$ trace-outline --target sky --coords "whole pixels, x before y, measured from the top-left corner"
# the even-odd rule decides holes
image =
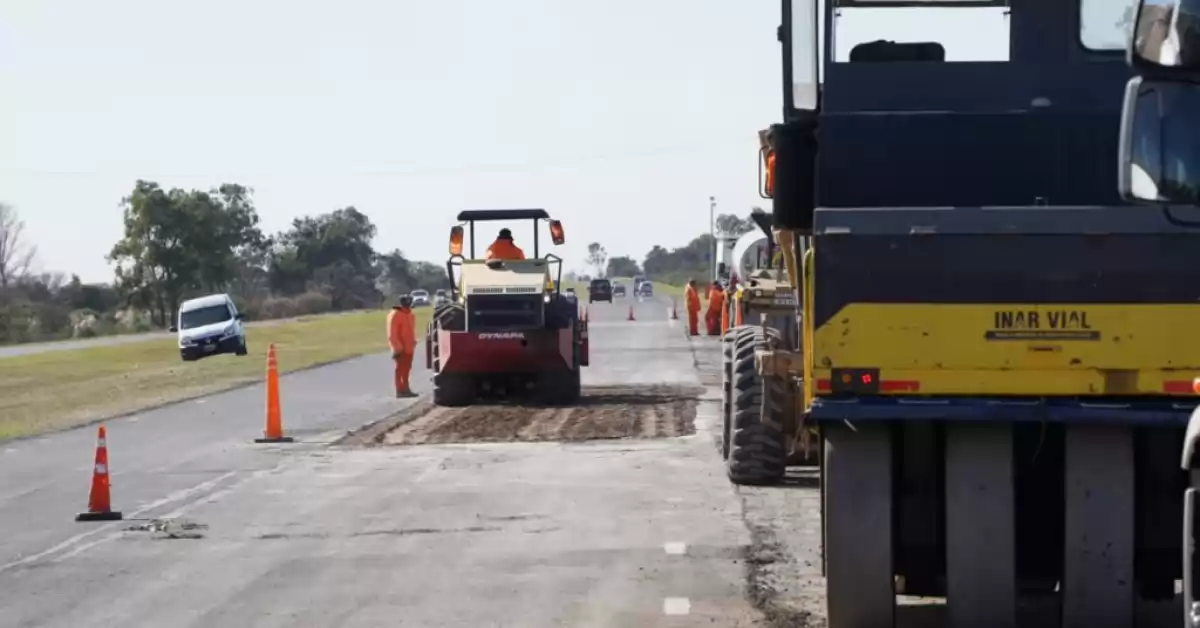
[[[777,0],[506,0],[340,0],[210,0],[202,4],[149,0],[0,0],[0,200],[21,212],[43,271],[77,273],[84,281],[108,281],[113,274],[104,257],[122,233],[120,201],[140,177],[168,187],[208,189],[228,181],[250,186],[266,233],[287,229],[293,218],[355,205],[377,224],[376,250],[400,249],[412,259],[444,261],[449,230],[459,209],[541,207],[564,222],[568,244],[555,250],[572,268],[582,268],[588,242],[599,241],[610,254],[642,258],[653,245],[680,246],[709,227],[709,196],[716,197],[717,212],[744,215],[755,205],[770,206],[758,196],[757,131],[782,117]],[[946,48],[984,56],[1004,37],[933,21],[945,31],[960,34]],[[848,26],[866,39],[890,34],[877,16]],[[529,225],[511,225],[519,244],[530,245]],[[911,33],[911,26],[888,19],[889,25]]]

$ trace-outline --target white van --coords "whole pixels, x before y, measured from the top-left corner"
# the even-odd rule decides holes
[[[170,332],[178,332],[178,342],[181,358],[185,361],[192,361],[211,355],[234,353],[239,356],[244,356],[248,353],[242,320],[243,316],[238,312],[232,299],[226,294],[216,294],[188,300],[180,305],[176,323],[170,327]]]

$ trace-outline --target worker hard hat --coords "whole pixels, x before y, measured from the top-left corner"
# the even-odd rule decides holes
[[[398,298],[396,307],[400,307],[407,308],[411,307],[412,303],[412,297],[409,295],[403,295]]]
[[[507,228],[503,228],[499,231],[498,238],[503,239],[512,240],[512,236],[511,231]]]

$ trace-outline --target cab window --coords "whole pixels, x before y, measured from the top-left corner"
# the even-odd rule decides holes
[[[1079,0],[1079,33],[1080,43],[1088,50],[1116,52],[1125,50],[1134,19],[1136,3],[1125,0]]]

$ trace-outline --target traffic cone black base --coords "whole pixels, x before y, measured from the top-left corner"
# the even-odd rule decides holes
[[[295,442],[293,437],[281,436],[283,437],[271,438],[262,437],[254,439],[254,443],[290,443]]]
[[[123,514],[118,511],[110,511],[108,512],[86,512],[78,514],[75,519],[78,522],[113,521],[123,520]]]

